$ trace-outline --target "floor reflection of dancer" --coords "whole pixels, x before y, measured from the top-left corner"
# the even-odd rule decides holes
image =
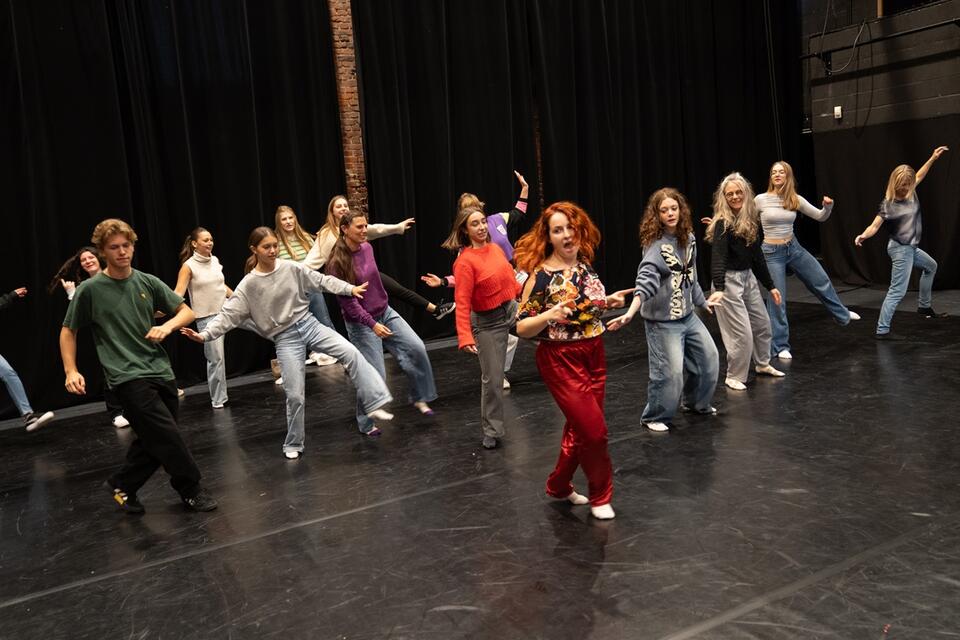
[[[509,332],[516,322],[517,310],[516,300],[520,287],[512,267],[500,246],[491,242],[486,215],[481,210],[468,208],[458,213],[451,231],[442,247],[458,254],[453,269],[457,284],[455,292],[458,341],[460,349],[479,356],[481,371],[481,425],[483,432],[482,446],[487,449],[496,448],[504,435],[503,380]]]
[[[773,284],[761,247],[763,240],[752,187],[740,173],[731,173],[722,180],[714,195],[714,215],[705,232],[706,238],[713,246],[711,271],[713,290],[709,300],[718,303],[716,314],[727,356],[726,387],[737,390],[745,390],[751,360],[755,361],[755,372],[781,378],[784,374],[770,365],[771,353],[771,329],[767,310],[759,289],[758,282],[768,289],[775,304],[780,303],[780,294]]]
[[[38,429],[54,418],[54,413],[50,411],[36,413],[32,408],[21,380],[16,372],[4,357],[0,354],[0,376],[10,396],[21,416],[26,430],[31,431]],[[0,297],[0,309],[5,309],[16,301],[26,296],[28,292],[25,287],[20,287]]]
[[[304,451],[305,431],[305,355],[308,348],[332,354],[343,365],[357,392],[357,401],[365,421],[390,420],[393,416],[381,408],[392,399],[382,379],[356,348],[335,331],[319,322],[309,309],[311,294],[326,291],[337,294],[359,297],[364,294],[368,283],[355,286],[333,277],[320,274],[296,262],[277,259],[278,239],[269,227],[258,227],[251,232],[248,243],[251,254],[246,263],[247,274],[216,316],[199,333],[187,327],[180,332],[195,342],[215,340],[234,328],[251,326],[263,337],[273,341],[283,369],[283,386],[286,396],[287,435],[282,449],[286,459],[299,459]]]
[[[796,185],[792,168],[787,162],[779,161],[771,166],[767,192],[754,197],[759,212],[764,236],[762,248],[774,285],[781,294],[781,303],[775,303],[772,297],[766,301],[772,330],[772,354],[783,360],[792,358],[789,341],[789,327],[786,311],[786,273],[789,268],[814,296],[815,295],[841,325],[847,325],[852,320],[859,320],[860,316],[843,305],[828,276],[818,261],[799,243],[792,231],[798,212],[820,222],[827,220],[833,209],[833,199],[824,195],[822,209],[817,209],[796,192]]]
[[[527,211],[529,185],[518,171],[513,172],[521,186],[520,193],[513,209],[508,212],[502,212],[487,216],[487,225],[490,242],[500,247],[508,261],[513,261],[514,249],[508,237],[508,227],[517,223]],[[458,214],[468,209],[484,211],[485,204],[473,193],[463,193],[458,200]],[[428,273],[420,279],[430,287],[455,287],[455,276],[449,275],[442,278],[432,273]],[[509,333],[508,337],[506,358],[504,364],[504,374],[510,371],[519,341],[516,336]],[[502,379],[503,389],[510,389],[510,383],[505,374]],[[518,272],[516,276],[521,285],[525,280],[527,274]]]
[[[97,250],[90,246],[85,246],[64,262],[47,287],[48,293],[52,294],[55,290],[62,289],[70,302],[74,298],[77,285],[99,274],[104,266],[97,254]],[[124,428],[129,427],[129,422],[123,415],[123,409],[114,391],[104,384],[103,393],[105,404],[113,426],[117,428]]]
[[[646,404],[640,420],[652,431],[664,432],[681,405],[694,413],[713,415],[717,410],[711,405],[719,370],[719,355],[712,338],[693,308],[699,307],[708,312],[717,303],[706,300],[696,276],[696,247],[689,206],[684,196],[674,188],[662,188],[653,193],[647,203],[640,226],[640,240],[644,253],[638,269],[634,297],[627,312],[607,324],[610,329],[617,330],[629,323],[638,311],[644,319],[649,355],[649,379]]]
[[[389,350],[410,381],[409,401],[422,415],[434,414],[428,403],[438,398],[431,364],[423,342],[403,318],[389,306],[389,299],[382,283],[371,245],[367,241],[367,219],[363,213],[349,212],[341,217],[339,237],[331,253],[327,268],[327,272],[348,282],[362,282],[370,284],[362,299],[338,296],[350,342],[354,344],[385,381],[386,377],[383,349]],[[365,435],[375,436],[380,433],[358,406],[358,424]]]
[[[216,256],[212,254],[214,244],[212,236],[209,231],[202,227],[197,227],[186,237],[179,256],[181,265],[174,291],[181,296],[188,291],[191,306],[196,316],[196,324],[199,331],[203,330],[221,309],[224,303],[234,292],[225,284],[222,266]],[[222,409],[228,400],[223,338],[203,342],[204,355],[207,361],[207,379],[213,409]]]
[[[921,209],[915,188],[926,176],[932,166],[948,148],[942,145],[935,149],[930,157],[916,173],[909,165],[898,165],[889,177],[884,199],[880,206],[880,211],[873,221],[855,240],[856,246],[862,246],[863,241],[875,235],[882,225],[886,225],[890,234],[887,250],[892,262],[891,283],[881,308],[875,338],[883,340],[898,339],[890,330],[895,309],[905,295],[913,267],[919,267],[922,272],[919,285],[918,312],[923,318],[943,318],[948,314],[935,312],[932,307],[932,287],[938,263],[928,254],[919,248],[922,230]]]
[[[317,240],[305,259],[305,263],[309,268],[319,270],[324,268],[340,235],[340,222],[343,216],[350,212],[349,204],[345,196],[337,195],[332,198],[328,205],[326,221],[317,234]],[[435,304],[399,283],[387,274],[380,272],[380,279],[388,295],[404,302],[416,309],[422,309],[439,321],[455,309],[455,303],[441,301]],[[409,218],[394,224],[384,224],[380,223],[367,225],[367,241],[395,234],[403,234],[414,224],[414,218]]]
[[[98,356],[110,386],[115,390],[137,436],[129,447],[123,467],[106,481],[114,501],[127,513],[137,514],[145,512],[136,493],[160,466],[171,476],[170,482],[187,508],[196,511],[210,511],[217,507],[217,501],[200,486],[201,474],[178,430],[178,398],[170,362],[160,344],[169,334],[193,321],[194,314],[184,301],[155,276],[135,270],[131,266],[137,236],[127,222],[108,218],[97,225],[91,238],[107,265],[103,273],[79,286],[64,319],[60,337],[60,349],[66,378],[65,385],[68,392],[83,395],[86,390],[84,377],[79,373],[76,357],[76,334],[81,327],[91,326],[95,334]],[[153,326],[156,311],[173,316],[161,325]]]
[[[615,515],[611,503],[613,488],[611,463],[607,447],[607,430],[604,413],[606,363],[602,337],[604,327],[601,317],[606,309],[624,306],[624,291],[607,296],[603,284],[590,265],[600,240],[600,233],[585,211],[571,202],[558,202],[547,207],[529,231],[517,241],[515,256],[517,268],[530,274],[523,288],[517,326],[518,336],[539,339],[536,354],[537,368],[566,419],[558,461],[546,484],[548,496],[578,505],[590,502],[592,515],[599,519],[612,519]],[[576,493],[571,479],[579,465],[588,479],[589,498]]]

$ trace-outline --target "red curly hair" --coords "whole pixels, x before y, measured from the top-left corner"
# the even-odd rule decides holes
[[[639,233],[641,246],[645,249],[653,242],[661,237],[665,231],[660,219],[659,211],[662,201],[670,197],[679,204],[679,217],[676,228],[677,244],[682,248],[686,246],[693,231],[692,215],[687,199],[676,188],[666,187],[656,191],[650,196],[640,223]]]
[[[560,201],[552,204],[545,209],[529,231],[518,240],[515,245],[514,259],[517,269],[531,274],[553,251],[549,238],[550,234],[549,221],[554,214],[560,213],[566,216],[575,230],[579,249],[578,255],[580,260],[588,264],[592,262],[597,247],[601,238],[600,232],[585,210],[576,204],[568,201]]]

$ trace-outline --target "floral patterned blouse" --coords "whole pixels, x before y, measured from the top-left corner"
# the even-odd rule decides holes
[[[606,308],[606,295],[604,286],[595,271],[587,264],[580,262],[565,276],[564,270],[550,271],[541,266],[537,267],[532,275],[534,282],[528,299],[519,309],[517,318],[533,317],[558,304],[566,304],[576,311],[564,321],[552,321],[536,338],[557,341],[571,341],[600,336],[605,330],[601,317]]]

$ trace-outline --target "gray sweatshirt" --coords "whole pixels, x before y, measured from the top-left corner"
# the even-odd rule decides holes
[[[643,300],[639,314],[646,320],[662,322],[682,319],[689,315],[695,307],[705,306],[705,297],[696,275],[696,246],[694,237],[692,233],[685,248],[678,247],[676,236],[664,233],[662,237],[654,241],[646,248],[637,273],[635,294]]]
[[[277,260],[275,268],[271,273],[262,273],[254,269],[244,277],[234,291],[234,295],[227,300],[219,313],[200,334],[205,340],[213,340],[242,325],[269,339],[287,329],[309,312],[309,293],[326,291],[338,295],[352,296],[353,285],[334,277],[316,272],[299,263],[288,260]]]

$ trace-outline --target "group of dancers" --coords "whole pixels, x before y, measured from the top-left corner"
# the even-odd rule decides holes
[[[665,432],[679,409],[710,416],[720,368],[717,347],[695,309],[716,315],[727,356],[726,387],[745,391],[751,362],[757,375],[784,376],[770,361],[792,359],[786,308],[786,273],[789,268],[843,326],[861,317],[843,305],[824,270],[793,236],[793,225],[798,212],[823,222],[831,215],[833,200],[824,196],[820,210],[798,195],[791,166],[782,160],[772,165],[766,192],[756,195],[743,175],[731,172],[717,186],[704,237],[713,245],[709,296],[698,283],[692,213],[686,197],[674,188],[660,188],[649,197],[640,222],[641,259],[634,287],[609,294],[591,265],[601,236],[587,212],[572,201],[548,205],[513,246],[507,228],[526,214],[528,185],[518,172],[521,194],[512,212],[487,215],[477,195],[462,195],[445,248],[455,253],[451,276],[424,275],[422,280],[431,287],[453,287],[455,303],[433,304],[380,271],[370,240],[407,231],[415,221],[373,225],[341,195],[330,200],[324,225],[314,237],[302,230],[291,207],[278,207],[275,228],[258,227],[249,234],[246,274],[235,288],[227,287],[210,232],[198,226],[185,240],[175,288],[131,267],[138,235],[125,221],[107,218],[94,229],[91,247],[84,247],[52,280],[71,298],[59,339],[68,392],[84,395],[87,388],[76,359],[77,331],[90,326],[107,385],[106,401],[115,427],[131,425],[136,434],[123,466],[105,484],[121,510],[144,513],[136,492],[161,465],[187,508],[203,512],[217,507],[217,501],[200,486],[201,473],[177,430],[177,391],[170,363],[160,343],[175,331],[204,345],[212,407],[221,408],[228,402],[222,339],[232,328],[250,329],[275,344],[286,401],[287,434],[281,449],[285,458],[296,461],[304,452],[305,363],[320,359],[341,363],[357,392],[357,430],[370,438],[381,433],[377,424],[392,420],[382,349],[388,349],[410,381],[409,403],[423,415],[432,415],[437,392],[429,357],[421,339],[389,303],[393,295],[439,318],[455,309],[459,349],[478,358],[481,372],[480,406],[483,448],[496,449],[505,435],[503,396],[518,337],[537,340],[536,362],[540,375],[565,417],[558,460],[545,485],[549,497],[590,506],[594,518],[613,519],[613,485],[604,409],[606,370],[602,333],[624,329],[638,313],[643,317],[649,356],[647,399],[640,420],[650,431]],[[930,290],[937,263],[918,247],[922,227],[915,189],[947,147],[938,147],[918,172],[904,164],[893,170],[877,217],[854,241],[859,246],[886,224],[890,232],[891,282],[877,325],[877,338],[888,339],[894,309],[903,297],[912,266],[922,268],[919,313],[928,318],[943,317],[932,310]],[[0,356],[0,372],[30,431],[53,418],[53,413],[35,414],[12,367]],[[337,296],[348,338],[335,331],[322,294]],[[577,493],[571,479],[581,465],[588,480],[587,496]],[[605,311],[624,307],[629,294],[634,296],[626,312],[604,323]],[[0,308],[27,293],[22,287],[0,298]],[[770,292],[765,302],[759,285]]]

